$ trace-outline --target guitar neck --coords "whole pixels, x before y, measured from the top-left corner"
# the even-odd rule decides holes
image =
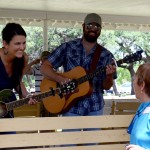
[[[96,75],[97,76],[106,71],[106,67],[102,66],[98,68],[95,70],[95,71],[88,74],[78,79],[78,84],[81,84],[85,82],[91,80],[89,79],[93,79]],[[120,60],[114,62],[110,65],[120,66],[123,62],[124,63],[123,59],[120,59]]]
[[[6,103],[7,110],[10,111],[14,109],[15,108],[22,106],[26,104],[28,104],[28,103],[30,99],[30,98],[35,99],[39,102],[44,98],[48,97],[53,95],[57,92],[57,90],[53,91],[56,92],[54,93],[51,91],[46,92],[31,96],[32,97],[25,98],[15,101],[9,102],[11,103]]]
[[[125,63],[129,63],[134,62],[140,60],[141,60],[142,56],[142,54],[141,56],[142,51],[138,51],[140,52],[137,52],[131,55],[132,56],[127,56],[123,59],[121,59],[117,61],[113,60],[115,61],[110,65],[114,65],[119,67],[121,64]],[[80,84],[81,84],[89,80],[95,78],[93,77],[97,76],[106,71],[106,67],[102,66],[98,68],[93,72],[88,74],[82,77],[77,80],[79,85]]]
[[[91,79],[92,79],[96,76],[100,75],[101,73],[105,72],[106,68],[102,66],[102,67],[97,68],[95,71],[86,75],[81,77],[81,78],[78,79],[78,84],[81,84],[85,82],[90,80]]]

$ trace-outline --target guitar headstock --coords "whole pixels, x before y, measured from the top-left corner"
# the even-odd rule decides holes
[[[138,51],[130,55],[125,56],[123,59],[117,61],[117,66],[119,66],[124,63],[130,63],[138,61],[142,59],[142,52],[144,51],[141,50],[139,51]]]
[[[74,79],[69,82],[60,86],[60,90],[62,94],[73,93],[75,89],[76,89],[78,85],[77,80]]]

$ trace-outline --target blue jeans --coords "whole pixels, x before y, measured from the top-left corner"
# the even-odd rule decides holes
[[[101,110],[93,112],[89,112],[87,116],[96,116],[103,115],[103,107]],[[80,115],[68,112],[65,113],[61,116],[65,117],[69,116],[67,117],[71,116],[73,117],[78,116],[82,116]],[[62,130],[62,132],[77,131],[81,131],[82,129],[64,129],[66,130]],[[99,128],[86,128],[88,129],[83,129],[85,131],[99,130],[101,129]],[[94,145],[98,143],[92,143],[90,144],[84,144],[87,145]],[[69,144],[71,145],[66,145],[69,146],[77,146],[73,144]]]
[[[85,116],[96,116],[103,115],[103,107],[101,110],[92,112],[89,112],[88,115]],[[64,117],[65,117],[69,116],[67,117],[71,116],[73,117],[77,116],[81,116],[81,115],[68,112],[65,113],[61,115]],[[65,129],[67,130],[62,130],[65,131],[79,131],[82,129]],[[83,129],[87,131],[94,130],[100,130],[95,128],[94,129],[90,128],[91,129]]]
[[[103,115],[103,107],[101,110],[92,112],[89,112],[88,115],[85,116],[94,116]],[[63,114],[61,115],[63,116],[81,116],[81,115],[68,112],[67,112]]]

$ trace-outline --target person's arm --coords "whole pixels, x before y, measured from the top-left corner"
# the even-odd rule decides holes
[[[150,150],[149,148],[147,149],[146,149],[142,147],[137,145],[130,144],[126,146],[125,149],[126,150]]]
[[[29,93],[26,88],[23,82],[21,82],[20,85],[21,85],[21,89],[23,98],[27,97],[28,94],[29,96]]]
[[[29,59],[29,55],[25,52],[24,53],[24,60],[25,58],[24,62],[24,66],[26,66],[28,63]]]
[[[35,59],[35,60],[26,65],[24,69],[23,74],[32,74],[32,67],[35,63],[36,64],[40,63],[40,59]]]
[[[113,65],[110,65],[106,66],[106,77],[104,81],[103,82],[103,88],[106,90],[108,90],[112,87],[113,83],[113,75],[116,71],[116,67],[114,65],[112,66]]]
[[[26,88],[23,82],[20,82],[20,86],[19,84],[15,89],[15,90],[18,94],[20,99],[23,98],[25,98],[29,93]]]
[[[60,76],[62,75],[55,72],[57,71],[54,71],[54,70],[51,63],[47,60],[45,61],[44,62],[41,66],[40,70],[43,76],[50,80],[52,80],[61,84],[62,83],[68,82],[69,80],[69,79],[62,76]]]
[[[16,87],[18,88],[15,89],[16,91],[19,95],[19,97],[20,99],[30,97],[28,104],[31,105],[33,105],[37,103],[36,99],[33,99],[31,96],[33,95],[29,93],[26,88],[23,82],[20,82],[20,85]],[[21,88],[21,93],[19,92],[20,90],[20,86]]]

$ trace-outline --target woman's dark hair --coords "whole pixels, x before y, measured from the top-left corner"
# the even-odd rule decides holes
[[[9,43],[15,35],[22,35],[26,37],[26,33],[20,24],[14,23],[10,23],[6,24],[7,25],[3,28],[2,33],[2,38],[5,42],[6,40],[6,44],[7,42],[9,45]]]
[[[25,36],[27,36],[25,31],[20,24],[14,23],[9,23],[3,28],[2,33],[2,40],[6,42],[8,45],[10,42],[13,38],[13,37],[19,35],[27,37]],[[13,74],[12,76],[14,84],[15,85],[17,86],[21,80],[22,75],[24,66],[25,59],[24,61],[24,56],[21,58],[16,58],[14,59],[13,68]]]

